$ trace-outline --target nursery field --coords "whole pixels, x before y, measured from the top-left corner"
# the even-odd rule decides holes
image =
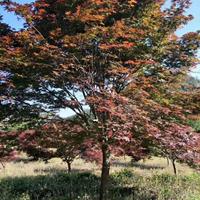
[[[67,165],[59,159],[53,159],[46,163],[39,161],[31,161],[29,162],[24,158],[15,162],[5,164],[5,168],[1,168],[0,173],[0,199],[3,200],[76,200],[93,200],[98,199],[98,192],[100,181],[100,167],[94,163],[86,162],[80,159],[76,159],[72,165],[72,174],[67,174]],[[132,163],[129,157],[122,157],[117,159],[113,158],[113,164],[111,170],[111,175],[108,190],[107,199],[110,200],[166,200],[200,200],[200,174],[184,164],[176,163],[178,174],[176,177],[173,173],[173,169],[171,163],[168,166],[167,159],[154,157],[150,159],[138,162]]]

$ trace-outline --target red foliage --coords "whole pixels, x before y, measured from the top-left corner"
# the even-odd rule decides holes
[[[184,126],[186,117],[184,110],[174,97],[174,86],[178,79],[192,66],[196,64],[195,57],[200,44],[200,37],[199,33],[185,35],[181,38],[173,37],[175,30],[192,18],[183,14],[191,1],[174,0],[171,7],[165,10],[161,9],[164,1],[143,0],[145,1],[95,0],[77,1],[73,4],[69,1],[59,1],[37,0],[33,5],[19,5],[5,2],[8,10],[13,10],[25,18],[27,22],[27,29],[12,34],[12,39],[3,44],[5,52],[1,60],[5,69],[14,74],[12,79],[15,87],[12,91],[15,106],[17,111],[27,108],[38,117],[41,112],[51,111],[55,113],[60,109],[67,108],[72,110],[78,119],[74,122],[68,121],[55,121],[49,116],[50,122],[34,133],[22,133],[20,137],[22,148],[26,147],[50,153],[59,150],[59,155],[64,158],[80,154],[84,157],[102,162],[102,175],[101,196],[103,193],[109,172],[111,154],[118,155],[126,154],[141,158],[148,154],[150,146],[157,146],[163,149],[169,154],[183,160],[187,159],[199,163],[196,133],[191,132],[191,137],[186,126]],[[42,157],[38,152],[37,157]],[[30,100],[34,105],[29,104]]]
[[[17,151],[17,136],[18,136],[17,132],[12,132],[0,131],[0,162],[9,161],[15,160],[16,159],[18,154]]]

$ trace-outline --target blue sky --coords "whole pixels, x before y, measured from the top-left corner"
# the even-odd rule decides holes
[[[186,26],[178,31],[177,32],[178,35],[181,35],[185,33],[190,31],[194,31],[200,29],[200,0],[192,0],[192,4],[190,8],[187,12],[187,14],[191,14],[194,16],[194,20],[193,20]],[[7,13],[1,6],[0,8],[0,14],[3,15],[3,20],[11,26],[16,29],[19,29],[23,27],[23,20],[19,20],[15,15],[11,13]],[[15,0],[15,2],[23,4],[24,3],[30,3],[35,1],[33,0]],[[170,1],[171,0],[167,0],[166,6],[168,6]]]
[[[199,29],[200,31],[200,0],[192,0],[192,4],[188,11],[187,10],[187,14],[191,14],[194,16],[194,20],[191,21],[188,25],[181,29],[176,32],[178,33],[176,34],[181,35],[185,33],[190,31],[194,31]],[[3,15],[3,20],[11,26],[16,29],[19,29],[23,27],[23,20],[19,20],[15,15],[11,13],[7,13],[1,6],[0,8],[0,14]],[[15,2],[23,4],[24,3],[30,3],[35,1],[33,0],[15,0]],[[171,0],[167,0],[166,6],[168,6],[170,1]]]

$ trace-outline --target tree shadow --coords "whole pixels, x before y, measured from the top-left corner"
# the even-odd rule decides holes
[[[156,169],[164,169],[165,167],[153,165],[146,164],[144,163],[145,164],[142,163],[135,162],[131,163],[131,166],[134,167],[139,168],[144,170],[145,169],[149,170]]]
[[[68,169],[67,168],[65,169],[58,168],[54,167],[51,167],[42,169],[40,168],[34,169],[34,173],[41,174],[39,173],[44,174],[55,175],[61,173],[65,174],[68,173]],[[77,169],[73,168],[71,171],[71,173],[91,173],[91,170],[87,169],[89,170],[81,169]]]
[[[14,163],[18,163],[23,162],[25,164],[32,162],[38,161],[39,160],[32,157],[26,157],[24,158],[18,158],[13,161]]]
[[[118,167],[124,168],[132,166],[131,165],[131,163],[124,162],[116,160],[114,160],[113,162],[112,160],[112,165]]]
[[[113,161],[113,166],[124,168],[129,167],[134,167],[139,168],[144,170],[144,169],[148,170],[157,169],[162,169],[166,168],[161,166],[151,165],[147,164],[138,162],[129,162],[131,163],[117,161]]]
[[[0,181],[0,200],[12,200],[21,199],[25,196],[30,200],[63,200],[67,200],[78,199],[79,197],[83,197],[87,195],[94,196],[98,193],[99,177],[89,173],[75,173],[69,174],[58,171],[57,174],[40,175],[36,176],[16,177],[11,177],[5,178]]]

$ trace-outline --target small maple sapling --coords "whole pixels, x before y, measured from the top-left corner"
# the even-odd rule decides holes
[[[47,162],[49,159],[57,157],[62,159],[63,161],[67,163],[68,167],[68,172],[71,172],[71,165],[75,158],[79,155],[82,150],[82,142],[84,130],[80,125],[75,123],[75,121],[65,120],[55,120],[47,123],[37,129],[33,130],[27,130],[20,133],[18,138],[19,142],[19,150],[25,152],[36,160],[41,159]]]

